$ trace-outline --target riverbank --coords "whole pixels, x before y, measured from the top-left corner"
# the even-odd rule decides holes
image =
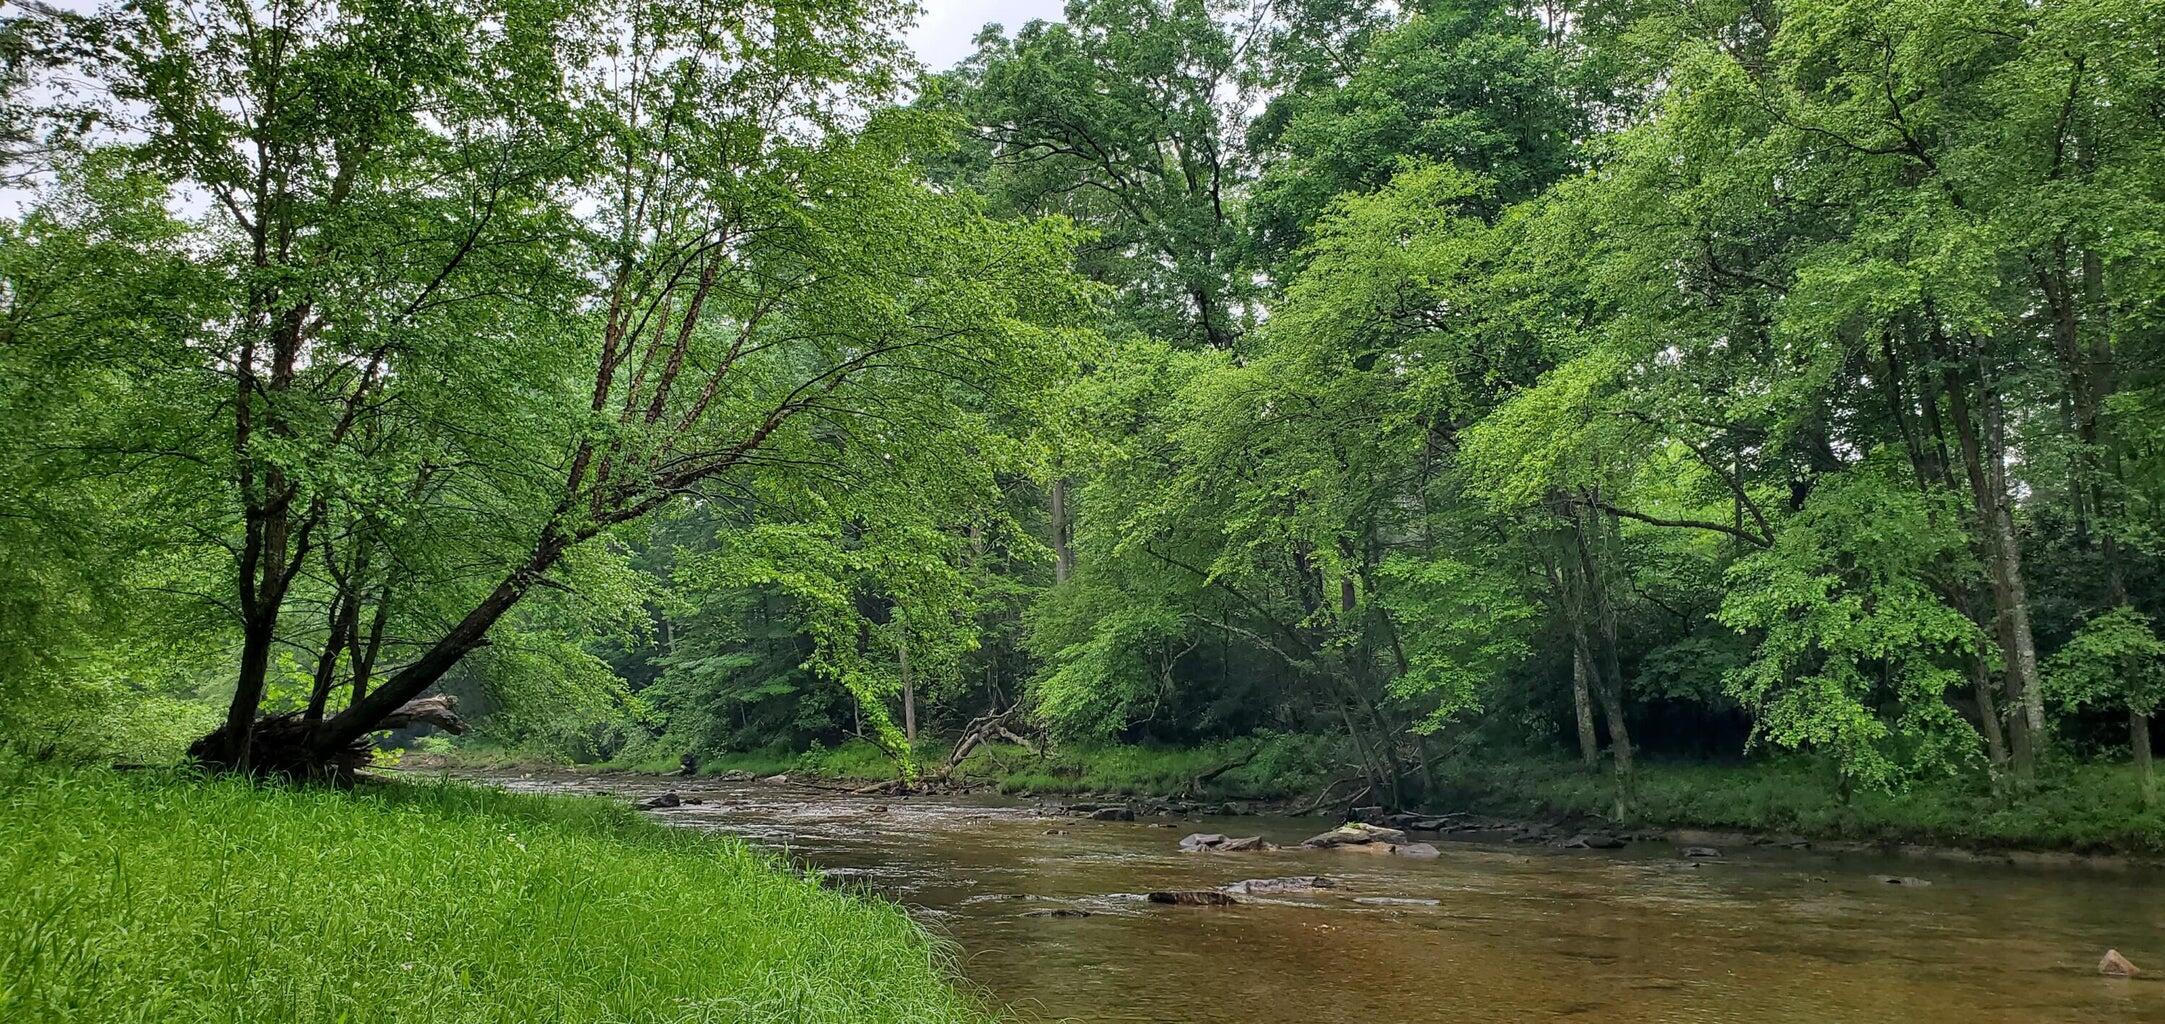
[[[1631,803],[1619,810],[1614,776],[1563,759],[1462,757],[1436,763],[1437,793],[1417,810],[1433,813],[1465,812],[1509,822],[1598,827],[1626,831],[1720,831],[1763,840],[2150,857],[2165,855],[2165,811],[2144,806],[2130,766],[2068,762],[2051,766],[2031,793],[2019,796],[1999,795],[1982,777],[1924,780],[1896,795],[1861,789],[1844,796],[1823,763],[1799,757],[1744,764],[1641,763]],[[953,774],[954,785],[1022,796],[1198,801],[1263,811],[1306,808],[1326,783],[1328,755],[1314,738],[1281,736],[1187,748],[1072,745],[1044,755],[1006,746],[980,748]],[[779,776],[851,787],[895,779],[893,761],[867,743],[814,751],[733,753],[700,760],[698,775]],[[454,763],[477,768],[550,765],[508,752],[464,750],[450,755]],[[681,766],[662,759],[612,762],[586,768],[668,775]],[[946,749],[928,740],[920,757],[934,762]]]
[[[829,890],[735,840],[658,826],[616,801],[513,794],[460,784],[379,783],[353,793],[265,786],[168,774],[36,767],[0,760],[0,908],[0,1017],[8,1020],[147,1021],[415,1024],[561,1022],[877,1021],[946,1024],[989,1021],[946,981],[943,950],[895,906]]]

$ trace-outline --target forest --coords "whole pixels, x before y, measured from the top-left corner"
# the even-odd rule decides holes
[[[1322,803],[1431,804],[1469,762],[1568,761],[1621,810],[1648,766],[1795,766],[1844,799],[1952,784],[1997,805],[2103,787],[2130,818],[2155,803],[2149,722],[2165,693],[2165,536],[2165,7],[2152,0],[1266,0],[1069,0],[1064,20],[986,27],[959,65],[923,68],[902,42],[906,1],[142,0],[97,11],[23,4],[2,29],[7,217],[0,221],[0,736],[25,758],[195,764],[256,776],[349,780],[401,726],[455,724],[464,744],[559,761],[678,766],[869,744],[893,777],[940,778],[973,747],[1261,750]]]

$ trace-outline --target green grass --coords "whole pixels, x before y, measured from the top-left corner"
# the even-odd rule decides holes
[[[1859,789],[1844,800],[1827,767],[1804,757],[1744,765],[1642,764],[1626,824],[1786,833],[1822,838],[2098,852],[2165,853],[2165,812],[2143,806],[2135,777],[2126,765],[2062,762],[2041,767],[2036,789],[2020,796],[1997,795],[1986,780],[1976,777],[1926,780],[1898,794]],[[1438,766],[1450,805],[1520,816],[1610,816],[1617,790],[1608,773],[1587,774],[1567,760],[1490,758]]]
[[[0,758],[0,1021],[436,1024],[558,1022],[985,1022],[942,976],[943,951],[895,907],[826,889],[734,841],[653,825],[623,806],[597,799],[520,796],[456,784],[376,786],[351,794],[162,775],[35,767]]]

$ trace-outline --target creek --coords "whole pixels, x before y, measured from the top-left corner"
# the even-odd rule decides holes
[[[734,834],[828,878],[897,901],[955,946],[958,972],[1014,1021],[1295,1022],[1362,1020],[2038,1024],[2042,1022],[2165,1021],[2165,981],[2099,977],[2095,964],[2108,945],[2165,975],[2165,872],[2143,868],[2013,866],[1751,846],[1722,848],[1720,858],[1688,860],[1669,842],[1637,842],[1617,850],[1568,850],[1488,842],[1437,841],[1442,856],[1427,860],[1290,847],[1330,826],[1324,819],[1257,816],[1084,820],[1033,802],[982,796],[857,796],[773,783],[541,773],[476,778],[519,791],[600,793],[635,799],[673,791],[701,802],[648,813],[671,825]],[[1153,890],[1197,890],[1281,876],[1325,876],[1331,887],[1216,906],[1159,905],[1141,898]],[[1180,853],[1179,839],[1194,832],[1260,837],[1288,848],[1262,852]],[[1886,875],[1930,884],[1887,884]]]

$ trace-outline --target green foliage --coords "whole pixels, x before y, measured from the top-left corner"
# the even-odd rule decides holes
[[[1946,701],[1948,691],[1964,681],[1963,659],[1984,657],[1985,639],[1978,626],[1942,600],[1935,583],[1964,568],[1964,538],[1952,527],[1955,510],[1894,482],[1890,471],[1866,468],[1822,485],[1796,515],[1785,521],[1773,548],[1740,559],[1728,572],[1728,592],[1718,616],[1724,624],[1755,636],[1754,660],[1727,673],[1727,692],[1756,713],[1755,737],[1783,747],[1822,749],[1832,754],[1845,778],[1886,789],[1914,773],[1955,768],[1974,750],[1975,732]]]
[[[2088,619],[2046,665],[2046,680],[2055,698],[2071,707],[2090,705],[2117,705],[2137,714],[2154,715],[2165,696],[2165,643],[2156,636],[2152,620],[2126,605]]]

